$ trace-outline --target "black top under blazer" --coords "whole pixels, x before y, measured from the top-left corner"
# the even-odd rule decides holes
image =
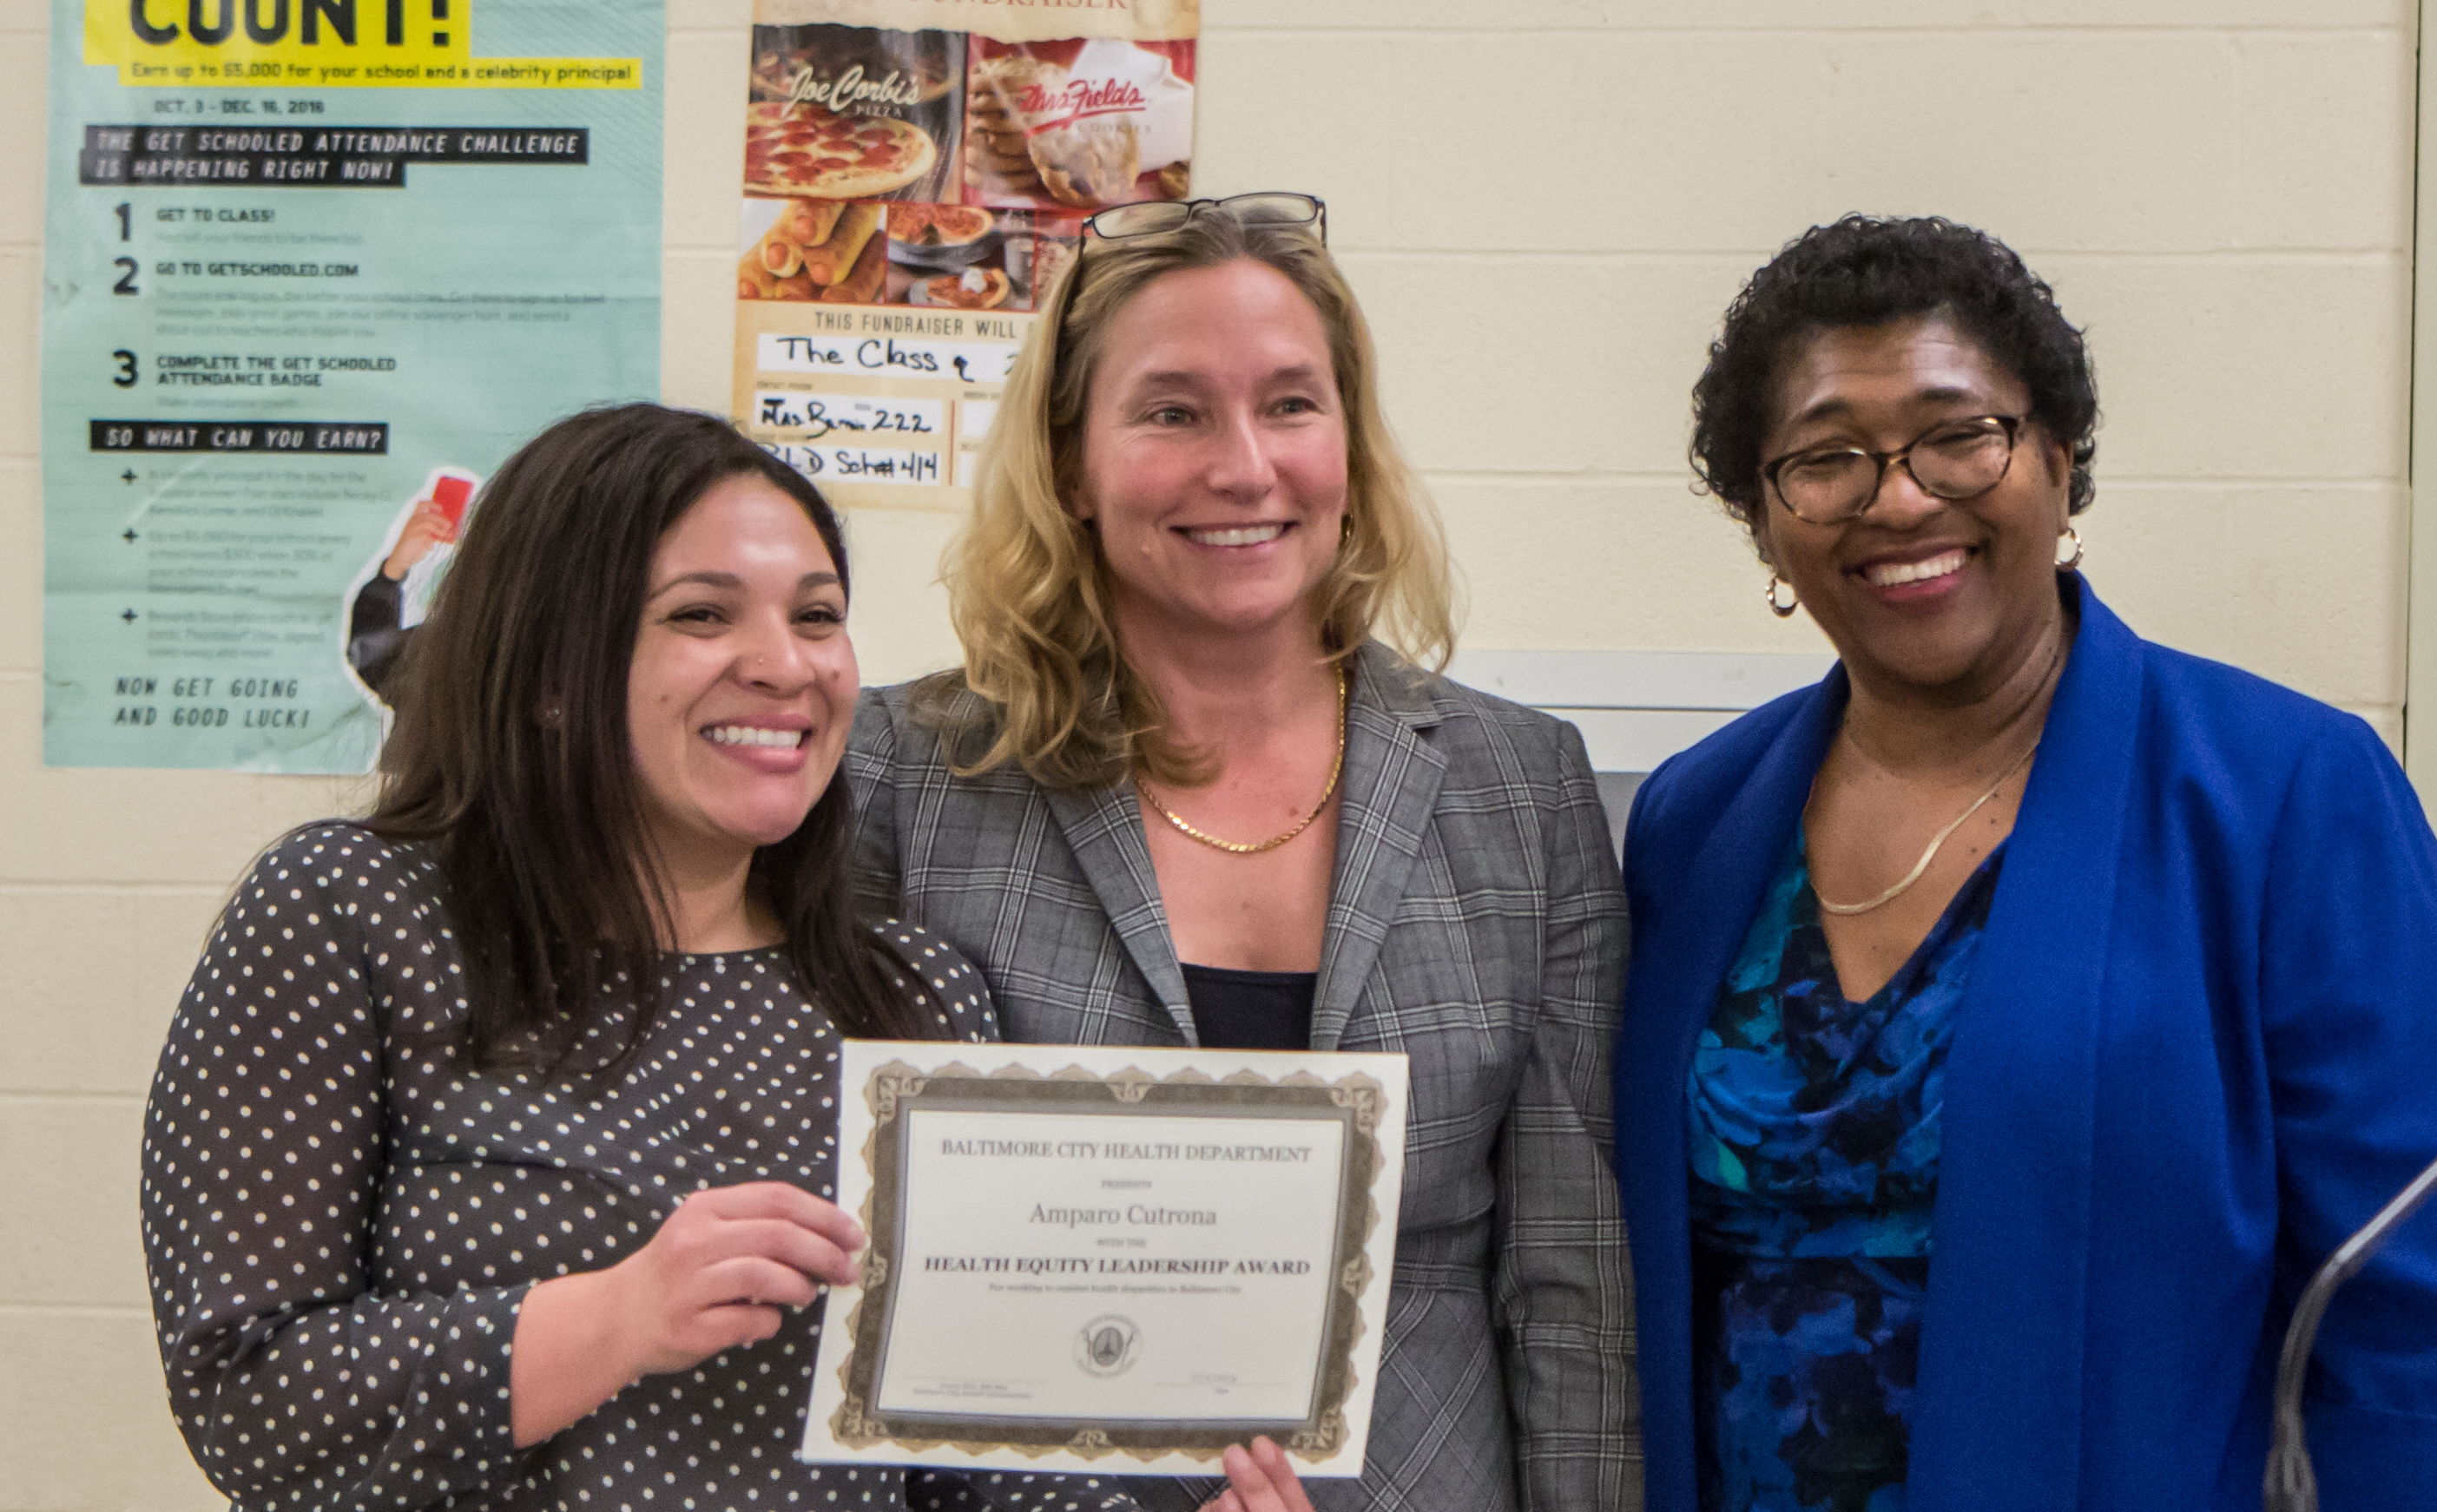
[[[1620,874],[1583,741],[1571,725],[1426,673],[1374,643],[1353,657],[1336,860],[1312,1017],[1311,1049],[1409,1054],[1411,1090],[1397,1248],[1365,1469],[1359,1480],[1308,1483],[1319,1512],[1552,1512],[1639,1507],[1641,1485],[1629,1270],[1610,1163],[1609,1048],[1616,1032],[1627,932]],[[1132,787],[1054,792],[1011,766],[969,778],[951,775],[937,733],[912,715],[912,684],[865,693],[846,760],[861,808],[858,858],[866,904],[936,930],[973,961],[984,976],[1011,1041],[1190,1046],[1197,1036]],[[1139,1483],[1146,1506],[1190,1508],[1218,1483]]]

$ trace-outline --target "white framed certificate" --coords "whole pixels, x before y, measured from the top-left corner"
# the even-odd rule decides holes
[[[806,1460],[1130,1474],[1213,1474],[1225,1446],[1266,1434],[1306,1477],[1359,1474],[1376,1382],[1400,1196],[1407,1074],[1404,1055],[848,1040],[842,1055],[839,1203],[870,1235],[858,1284],[831,1294],[800,1455]]]

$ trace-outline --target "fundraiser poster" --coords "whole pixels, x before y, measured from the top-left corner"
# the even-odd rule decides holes
[[[963,508],[977,449],[1033,314],[1077,254],[1086,217],[1110,205],[1190,196],[1199,0],[1106,0],[1098,5],[1014,0],[755,0],[746,106],[733,406],[739,425],[847,506]]]
[[[554,419],[595,403],[655,397],[658,389],[663,3],[656,0],[52,0],[44,321],[44,757],[47,764],[352,773],[372,764],[386,722],[379,691],[419,622],[484,478],[519,443]]]

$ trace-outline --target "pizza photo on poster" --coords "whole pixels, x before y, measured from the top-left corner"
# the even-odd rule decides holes
[[[961,32],[916,31],[816,24],[754,27],[745,141],[745,191],[751,197],[838,201],[888,199],[928,201],[954,200],[954,150],[959,139],[967,37]]]

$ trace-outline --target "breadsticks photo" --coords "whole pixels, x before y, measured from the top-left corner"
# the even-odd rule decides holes
[[[866,251],[880,248],[885,257],[886,206],[867,200],[842,205],[833,201],[747,200],[745,211],[745,252],[738,269],[740,299],[836,300],[829,291],[854,283],[853,274],[862,269]],[[862,302],[877,295],[877,272],[868,290],[852,302]]]

